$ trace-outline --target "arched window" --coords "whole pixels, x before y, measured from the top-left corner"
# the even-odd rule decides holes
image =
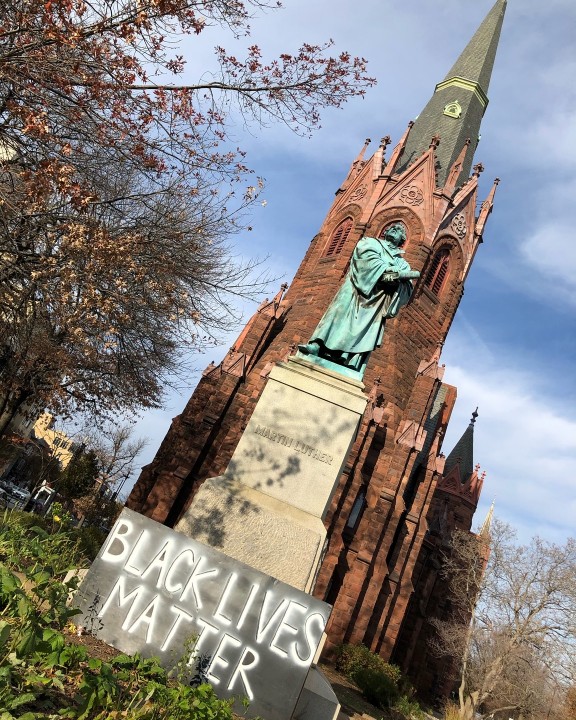
[[[425,278],[425,286],[431,290],[434,294],[438,296],[443,286],[445,280],[448,274],[449,266],[449,253],[448,249],[441,249],[435,256]]]
[[[347,218],[341,223],[340,223],[334,232],[325,252],[325,256],[328,257],[340,253],[349,235],[353,225],[353,221],[352,218]]]

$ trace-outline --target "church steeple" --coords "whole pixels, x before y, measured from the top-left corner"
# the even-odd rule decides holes
[[[472,413],[471,421],[458,442],[456,444],[451,452],[446,459],[444,470],[444,476],[447,476],[450,471],[455,465],[459,465],[460,469],[460,475],[462,482],[468,481],[474,470],[473,446],[474,427],[478,414],[477,409]]]
[[[507,0],[498,0],[495,4],[443,81],[437,85],[434,94],[414,124],[397,170],[402,171],[415,161],[429,147],[432,136],[440,135],[440,144],[436,150],[437,166],[437,187],[443,187],[451,167],[469,138],[470,142],[458,181],[460,185],[469,177],[479,136],[481,120],[488,104],[487,94],[506,8]]]

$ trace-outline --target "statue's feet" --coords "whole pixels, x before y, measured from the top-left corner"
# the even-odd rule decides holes
[[[312,342],[302,345],[298,345],[298,349],[300,353],[306,355],[319,356],[320,347],[318,343]]]

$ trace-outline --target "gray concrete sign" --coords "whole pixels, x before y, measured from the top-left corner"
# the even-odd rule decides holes
[[[164,666],[170,668],[186,655],[192,677],[199,669],[220,697],[248,698],[250,702],[248,717],[260,715],[269,720],[288,720],[295,706],[330,613],[330,606],[300,591],[204,545],[132,511],[125,509],[116,523],[76,595],[75,604],[83,613],[76,622],[85,626],[104,641],[125,652],[159,657]]]

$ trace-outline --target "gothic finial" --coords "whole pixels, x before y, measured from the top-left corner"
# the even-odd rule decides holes
[[[215,368],[216,367],[214,361],[211,361],[207,367],[206,367],[202,373],[203,378],[204,377],[212,372]]]
[[[347,176],[343,183],[337,192],[344,192],[349,186],[354,179],[361,171],[365,164],[364,156],[367,148],[371,141],[371,138],[366,138],[363,146],[355,160],[352,163]]]
[[[289,286],[287,282],[282,283],[278,292],[273,299],[273,304],[275,312],[277,310],[282,300],[284,294]]]
[[[474,425],[478,416],[478,407],[476,407],[476,409],[472,414],[472,416],[470,424],[473,425]]]
[[[371,138],[366,138],[363,147],[360,152],[353,164],[353,167],[360,169],[364,164],[364,155],[367,148],[371,141]]]
[[[431,138],[431,141],[429,147],[430,148],[436,149],[440,144],[440,136],[436,134]]]
[[[444,189],[444,193],[448,196],[451,197],[456,187],[459,178],[460,178],[465,160],[470,144],[470,137],[464,143],[457,158],[451,166]]]
[[[298,343],[294,342],[289,345],[289,346],[287,351],[283,357],[283,360],[286,361],[287,359],[295,354],[297,350],[297,344]]]
[[[472,177],[479,177],[482,172],[484,171],[484,167],[482,163],[478,163],[474,165],[473,170]]]
[[[391,143],[391,138],[388,134],[382,138],[381,137],[380,146],[385,150],[387,146]]]
[[[367,406],[369,414],[376,425],[380,425],[384,417],[384,397],[382,393],[379,393],[379,389],[381,382],[381,378],[377,377],[374,382],[373,386],[369,395],[369,405]]]

